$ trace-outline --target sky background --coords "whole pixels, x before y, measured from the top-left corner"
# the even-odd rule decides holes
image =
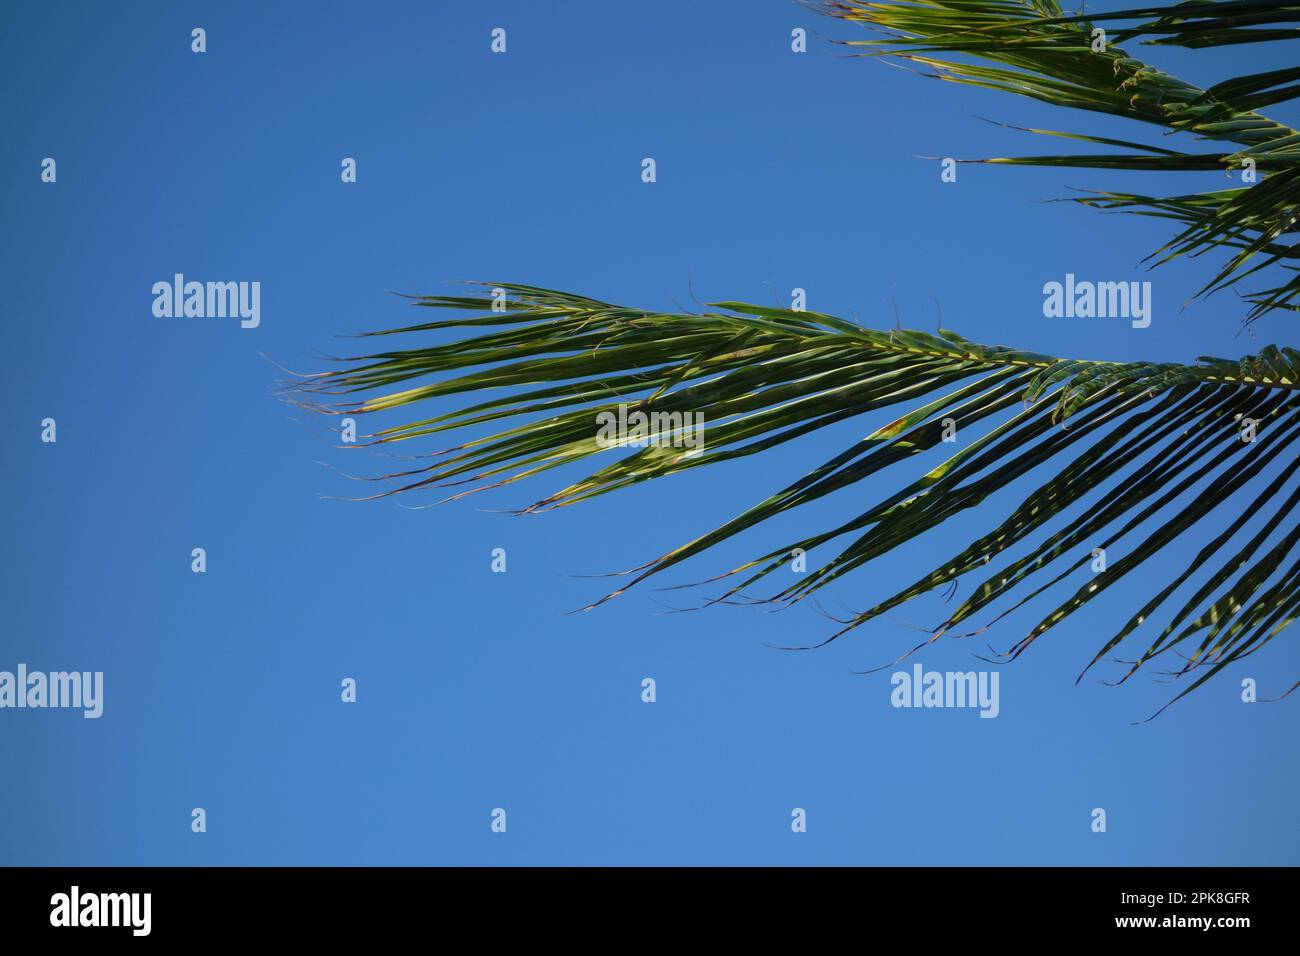
[[[891,708],[889,672],[855,676],[900,654],[945,607],[933,594],[814,654],[770,650],[827,636],[832,625],[810,608],[660,613],[682,595],[641,588],[589,614],[564,614],[604,592],[584,575],[628,568],[683,542],[801,475],[895,413],[877,412],[752,458],[528,519],[488,512],[530,503],[576,471],[433,510],[321,500],[355,488],[318,461],[373,474],[384,462],[329,449],[323,419],[308,420],[276,398],[277,368],[317,369],[316,353],[354,349],[341,335],[413,321],[393,292],[438,293],[460,278],[530,283],[657,309],[726,298],[781,305],[801,286],[812,308],[887,327],[943,324],[974,340],[1079,357],[1184,361],[1298,342],[1291,319],[1271,316],[1239,335],[1243,306],[1230,292],[1180,309],[1207,277],[1204,261],[1146,271],[1139,261],[1169,236],[1162,223],[1044,202],[1082,187],[1215,188],[1223,174],[1170,177],[966,166],[946,185],[933,158],[1050,152],[1055,145],[980,120],[1134,135],[1135,129],[844,57],[819,37],[863,35],[784,0],[697,3],[6,3],[0,11],[0,204],[5,225],[0,334],[12,384],[0,428],[3,468],[0,669],[105,671],[105,713],[0,710],[0,864],[1296,864],[1296,703],[1243,705],[1241,677],[1273,697],[1300,675],[1296,634],[1288,632],[1149,724],[1136,725],[1174,693],[1150,673],[1115,689],[1074,677],[1118,622],[1194,552],[1191,538],[1001,669],[1001,714]],[[865,606],[983,531],[1034,486],[1024,482],[940,532],[826,591],[829,610]],[[1119,320],[1042,318],[1042,285],[1070,273],[1097,280],[1153,280],[1154,322],[1142,331]],[[894,471],[752,533],[667,575],[664,584],[699,580],[886,494],[901,479]],[[192,279],[261,281],[261,325],[153,317],[151,285],[178,272]],[[1202,86],[1236,73],[1291,65],[1295,51],[1261,45],[1205,54],[1157,50],[1152,60]],[[930,670],[984,669],[968,643],[942,642],[916,658]],[[988,634],[1003,649],[1042,616],[1021,612]],[[790,52],[792,28],[809,29],[809,53]],[[490,29],[508,30],[508,53],[490,54]],[[342,678],[358,680],[358,703],[339,702]],[[492,808],[508,810],[507,834],[489,832]],[[39,442],[44,417],[58,420],[58,444]],[[490,573],[494,547],[507,548],[509,573]],[[358,183],[340,182],[342,158],[357,158]],[[208,573],[190,573],[193,547],[207,549]],[[207,833],[190,832],[191,808],[207,809]],[[1091,808],[1107,809],[1108,832],[1091,832]],[[56,184],[39,181],[45,156],[58,160]],[[190,52],[194,26],[207,29],[207,53]],[[793,807],[808,811],[808,832],[791,833]],[[642,678],[657,680],[658,702],[641,702]],[[657,183],[640,182],[645,156],[657,160]]]

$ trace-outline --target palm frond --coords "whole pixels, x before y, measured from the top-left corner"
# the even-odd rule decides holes
[[[1191,0],[1183,3],[1142,7],[1077,16],[1056,18],[1056,22],[1093,22],[1112,23],[1140,21],[1120,29],[1116,37],[1121,43],[1133,38],[1146,38],[1142,42],[1153,45],[1166,45],[1199,48],[1300,38],[1300,28],[1286,26],[1278,27],[1272,25],[1300,22],[1300,4],[1271,0]]]
[[[1219,146],[1196,152],[1039,128],[1029,132],[1079,140],[1124,151],[987,158],[975,162],[1144,171],[1240,171],[1254,183],[1225,198],[1220,193],[1152,198],[1132,194],[1124,205],[1135,211],[1174,212],[1186,227],[1153,256],[1160,261],[1225,247],[1238,250],[1198,294],[1205,295],[1232,285],[1261,268],[1300,258],[1297,221],[1300,210],[1300,132],[1257,111],[1300,95],[1300,68],[1282,68],[1231,78],[1204,89],[1155,68],[1127,53],[1120,44],[1136,38],[1147,44],[1203,47],[1296,38],[1300,29],[1268,26],[1300,21],[1300,3],[1212,0],[1066,17],[1055,0],[900,0],[896,2],[829,0],[816,6],[830,16],[871,26],[883,34],[875,39],[840,41],[867,55],[895,57],[945,81],[1017,94],[1057,106],[1124,117]],[[1248,323],[1274,309],[1294,309],[1300,294],[1300,276],[1289,276],[1279,287],[1248,297],[1255,304],[1244,319]],[[1099,24],[1116,25],[1103,46],[1093,34]]]
[[[1072,591],[1005,653],[1012,658],[1141,566],[1145,583],[1164,573],[1169,582],[1095,651],[1090,668],[1164,608],[1171,613],[1123,678],[1157,656],[1192,648],[1177,673],[1194,677],[1189,689],[1265,644],[1300,613],[1300,561],[1293,557],[1300,528],[1292,515],[1300,499],[1300,351],[1270,347],[1242,361],[1206,358],[1193,365],[1071,359],[970,342],[952,331],[872,330],[830,315],[720,301],[701,314],[652,312],[523,285],[499,284],[507,296],[429,296],[412,299],[416,307],[485,314],[438,319],[372,335],[436,335],[446,329],[474,329],[471,337],[362,355],[292,384],[292,399],[329,414],[355,417],[458,396],[460,406],[376,430],[352,447],[386,446],[486,425],[490,433],[461,441],[385,479],[397,485],[374,496],[442,489],[449,500],[599,457],[614,459],[522,509],[531,513],[566,506],[642,482],[758,453],[851,417],[898,406],[902,414],[767,498],[706,533],[635,570],[631,586],[783,513],[879,474],[897,475],[891,493],[840,523],[770,550],[714,579],[730,582],[718,600],[739,599],[783,568],[797,550],[826,559],[792,584],[777,583],[763,600],[788,607],[972,508],[986,515],[991,495],[1043,466],[1051,474],[986,533],[898,592],[855,615],[823,644],[920,595],[1003,560],[932,633],[953,635],[978,613],[999,619],[1059,584]],[[600,422],[631,411],[658,423],[632,451],[602,438]],[[1184,569],[1166,550],[1195,526],[1218,533]],[[706,421],[703,447],[683,440],[690,412]],[[1125,553],[1096,575],[1087,570],[1097,548]],[[1242,441],[1243,422],[1255,430],[1255,441]],[[1251,516],[1266,517],[1258,531],[1246,528]],[[1250,535],[1225,561],[1232,540]],[[1187,595],[1197,573],[1207,580]]]

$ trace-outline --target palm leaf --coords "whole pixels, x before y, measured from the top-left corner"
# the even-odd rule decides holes
[[[837,524],[766,551],[715,579],[729,582],[715,601],[746,600],[799,550],[823,561],[792,584],[775,584],[759,601],[791,606],[972,508],[985,515],[994,493],[1023,477],[1052,473],[989,531],[895,594],[883,596],[822,641],[834,640],[903,603],[973,573],[987,575],[931,633],[955,634],[980,613],[997,620],[1059,584],[1073,590],[1005,653],[1010,659],[1141,567],[1144,583],[1165,574],[1169,583],[1095,651],[1090,668],[1163,609],[1169,623],[1136,654],[1123,680],[1155,657],[1184,655],[1173,673],[1196,677],[1189,690],[1223,666],[1261,648],[1300,613],[1300,561],[1292,559],[1300,532],[1292,514],[1300,499],[1300,351],[1270,347],[1241,361],[1205,358],[1194,365],[1069,359],[971,342],[951,331],[871,330],[829,315],[729,302],[713,303],[704,314],[653,312],[523,285],[501,284],[510,299],[502,312],[492,296],[429,296],[412,299],[415,307],[479,316],[442,318],[372,335],[435,336],[443,329],[474,329],[471,337],[356,356],[291,384],[293,400],[331,415],[370,415],[455,396],[462,404],[365,434],[356,447],[388,446],[488,425],[488,434],[466,439],[382,479],[397,484],[370,497],[441,489],[449,500],[591,459],[594,471],[521,509],[541,512],[684,471],[754,454],[852,417],[894,406],[903,412],[807,474],[710,531],[635,570],[630,587],[784,513],[880,473],[893,477],[893,492]],[[621,408],[667,416],[658,442],[628,452],[600,439],[599,421]],[[1182,570],[1168,550],[1196,526],[1219,534]],[[703,449],[685,445],[679,424],[689,411],[707,422]],[[1246,531],[1249,516],[1263,516],[1263,526],[1225,561],[1219,555]],[[1088,571],[1094,547],[1124,553],[1099,574]],[[1242,421],[1256,422],[1257,441],[1241,441]],[[1190,595],[1185,587],[1198,573],[1207,580]],[[1272,532],[1291,528],[1260,555]]]
[[[1124,151],[987,158],[973,162],[1149,171],[1253,170],[1259,181],[1228,196],[1217,193],[1163,197],[1129,196],[1124,209],[1177,217],[1185,228],[1153,255],[1159,261],[1223,248],[1237,250],[1198,295],[1226,288],[1264,267],[1288,264],[1299,257],[1300,133],[1257,112],[1300,95],[1300,68],[1275,69],[1228,79],[1204,89],[1156,69],[1124,50],[1127,41],[1198,48],[1300,37],[1300,4],[1238,0],[1184,3],[1066,17],[1056,0],[900,0],[896,2],[830,0],[817,6],[826,14],[872,27],[883,34],[875,39],[840,41],[865,55],[894,57],[945,81],[1013,93],[1057,106],[1118,116],[1218,146],[1195,152],[1051,130],[1029,130],[1042,135],[1064,136]],[[1244,318],[1248,323],[1275,309],[1295,309],[1300,295],[1300,275],[1288,273],[1280,286],[1246,297],[1255,305]],[[1100,26],[1113,28],[1103,49],[1097,49],[1092,32]]]

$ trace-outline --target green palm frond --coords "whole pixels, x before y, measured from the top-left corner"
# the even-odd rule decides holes
[[[372,334],[433,335],[448,329],[473,329],[471,337],[362,355],[292,385],[294,399],[331,415],[366,415],[456,396],[462,405],[366,434],[355,447],[389,446],[471,428],[488,430],[385,478],[397,484],[375,496],[439,489],[451,500],[589,459],[613,459],[523,509],[529,513],[566,506],[642,482],[757,453],[854,416],[896,406],[902,414],[777,492],[709,532],[635,570],[633,585],[783,513],[881,473],[895,477],[892,492],[841,523],[783,544],[716,578],[732,581],[719,600],[745,600],[799,549],[823,563],[760,600],[792,605],[971,508],[988,509],[991,495],[1042,466],[1054,472],[986,533],[910,584],[848,620],[830,641],[905,602],[975,572],[988,575],[932,633],[955,635],[978,613],[1001,618],[1059,583],[1072,591],[1006,652],[1012,658],[1141,566],[1145,583],[1163,572],[1168,583],[1095,650],[1088,667],[1112,653],[1137,629],[1154,632],[1123,678],[1160,654],[1184,657],[1176,672],[1195,677],[1185,694],[1228,664],[1264,646],[1300,613],[1296,469],[1300,467],[1300,352],[1270,347],[1242,361],[1206,358],[1195,365],[1077,360],[973,343],[950,331],[871,330],[829,315],[720,301],[701,314],[651,312],[528,286],[503,284],[496,296],[430,296],[413,299],[418,308],[479,312]],[[649,445],[630,450],[602,440],[599,422],[630,411],[659,416]],[[1196,525],[1217,534],[1184,569],[1165,550]],[[689,412],[705,420],[703,447],[684,441]],[[1125,553],[1096,575],[1088,569],[1096,548]],[[1266,516],[1259,531],[1247,532],[1248,517]],[[1150,619],[1166,610],[1163,628]]]
[[[1296,38],[1300,30],[1290,24],[1300,21],[1300,3],[1221,0],[1066,17],[1056,0],[903,0],[877,3],[864,0],[830,0],[817,6],[825,14],[877,28],[881,37],[841,42],[865,54],[897,58],[946,81],[1018,94],[1057,106],[1124,117],[1213,144],[1218,148],[1193,152],[1116,139],[1043,129],[1028,132],[1091,143],[1121,151],[990,158],[975,162],[1146,171],[1240,171],[1258,179],[1243,188],[1189,196],[1147,197],[1134,194],[1117,207],[1082,199],[1084,203],[1180,219],[1185,228],[1152,256],[1160,261],[1224,248],[1237,250],[1199,294],[1209,295],[1269,266],[1280,265],[1289,272],[1280,286],[1247,297],[1254,305],[1245,318],[1248,323],[1274,309],[1295,309],[1300,295],[1300,275],[1289,274],[1300,255],[1300,132],[1257,111],[1300,95],[1300,68],[1290,67],[1231,78],[1204,89],[1155,68],[1127,53],[1121,45],[1127,41],[1198,48]],[[1093,30],[1114,27],[1101,46]]]
[[[1142,36],[1144,43],[1199,48],[1300,38],[1300,28],[1274,25],[1300,22],[1300,3],[1290,3],[1279,0],[1228,0],[1221,2],[1190,0],[1190,2],[1105,12],[1084,16],[1058,18],[1058,22],[1095,22],[1114,23],[1135,20],[1139,22],[1121,29],[1117,35],[1120,42]]]

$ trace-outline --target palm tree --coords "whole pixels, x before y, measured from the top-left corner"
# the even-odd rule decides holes
[[[1082,582],[1003,654],[1010,660],[1138,567],[1157,587],[1096,647],[1085,672],[1142,628],[1144,650],[1129,653],[1120,681],[1163,654],[1186,685],[1175,701],[1269,641],[1300,615],[1300,526],[1293,513],[1300,502],[1300,351],[1270,346],[1241,361],[1204,358],[1194,365],[1065,358],[973,343],[952,331],[872,330],[830,315],[732,302],[712,303],[700,314],[649,311],[519,284],[487,283],[485,295],[412,297],[417,308],[475,312],[368,334],[375,337],[465,328],[469,337],[358,356],[293,384],[298,400],[328,414],[352,416],[405,407],[444,396],[465,396],[461,407],[367,434],[352,448],[391,445],[491,423],[502,429],[455,445],[387,478],[396,485],[376,496],[449,487],[453,500],[610,451],[600,422],[652,421],[653,440],[523,509],[537,513],[674,473],[750,455],[867,411],[898,405],[901,415],[722,525],[628,573],[632,580],[593,606],[755,525],[896,465],[896,491],[834,527],[818,529],[712,579],[728,583],[713,601],[794,604],[986,499],[1043,464],[1052,473],[991,529],[908,586],[847,619],[823,644],[926,592],[952,586],[968,572],[985,576],[925,640],[977,633],[1068,578]],[[1057,106],[1126,116],[1213,146],[1202,153],[1048,129],[1030,132],[1093,144],[1090,154],[987,159],[980,162],[1138,170],[1240,171],[1240,187],[1170,196],[1090,192],[1076,202],[1173,220],[1178,229],[1155,260],[1217,252],[1227,257],[1200,294],[1229,288],[1271,266],[1290,277],[1248,295],[1247,324],[1272,311],[1298,309],[1296,218],[1300,205],[1300,134],[1256,111],[1300,94],[1300,67],[1237,77],[1204,90],[1148,66],[1122,49],[1129,42],[1198,48],[1300,37],[1300,3],[1222,0],[1069,17],[1054,0],[832,0],[819,11],[874,28],[878,35],[846,42],[854,54],[884,56],[943,80],[1017,93]],[[795,556],[817,554],[823,563],[758,599],[750,593]],[[1215,532],[1211,541],[1185,562],[1167,550],[1196,524]],[[708,421],[707,448],[686,440],[692,413]],[[1106,548],[1125,554],[1095,574]],[[971,618],[987,611],[992,621],[972,631]],[[1097,497],[1083,513],[1066,514],[1091,494]]]

